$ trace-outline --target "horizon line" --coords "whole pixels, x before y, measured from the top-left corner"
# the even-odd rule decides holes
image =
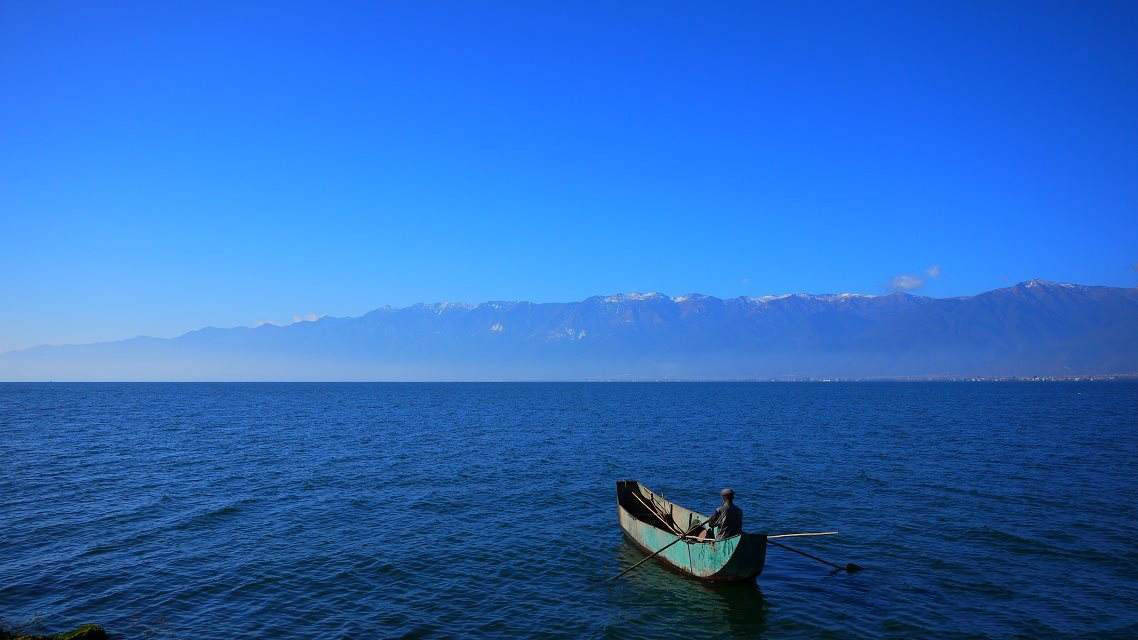
[[[660,378],[626,379],[609,378],[601,379],[452,379],[431,380],[427,379],[309,380],[290,380],[268,379],[254,380],[226,379],[178,380],[0,380],[0,384],[722,384],[727,383],[750,384],[792,384],[799,383],[812,384],[902,382],[911,383],[936,382],[1104,382],[1138,380],[1138,372],[1111,374],[994,376],[896,376],[844,378],[840,377],[732,378]]]

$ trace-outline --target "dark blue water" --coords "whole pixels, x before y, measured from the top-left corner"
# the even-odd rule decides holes
[[[55,630],[94,621],[125,638],[477,636],[838,638],[1138,636],[1138,385],[1118,383],[766,384],[0,384],[0,615],[10,623]],[[603,580],[642,557],[621,538],[615,518],[614,480],[634,477],[683,504],[709,512],[724,484],[736,488],[748,531],[778,532],[838,529],[840,536],[792,542],[827,559],[866,566],[862,573],[831,575],[822,564],[773,548],[757,587],[710,588],[649,563],[616,583]]]

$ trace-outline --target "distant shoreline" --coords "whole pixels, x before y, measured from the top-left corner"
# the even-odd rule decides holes
[[[169,384],[414,384],[659,384],[710,384],[733,383],[737,384],[802,383],[862,383],[895,382],[915,383],[926,382],[979,383],[1109,382],[1138,381],[1138,373],[1129,374],[1080,375],[1076,376],[910,376],[906,377],[824,378],[803,377],[795,378],[687,379],[682,378],[640,379],[613,378],[609,379],[489,380],[216,380],[0,380],[0,384]]]

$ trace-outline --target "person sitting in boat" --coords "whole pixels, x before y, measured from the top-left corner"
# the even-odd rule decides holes
[[[705,537],[710,530],[714,529],[714,536],[716,540],[720,540],[742,534],[742,510],[734,504],[734,491],[730,488],[725,488],[720,492],[723,502],[708,520],[700,537]]]

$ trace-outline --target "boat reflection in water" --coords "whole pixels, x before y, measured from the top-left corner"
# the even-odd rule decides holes
[[[676,630],[675,637],[717,637],[722,635],[756,637],[765,630],[765,615],[767,604],[757,582],[714,583],[680,576],[657,563],[648,562],[623,577],[612,590],[623,613],[621,625],[634,635],[639,623],[671,619],[699,621],[696,629],[689,624]],[[617,548],[617,566],[621,572],[644,559],[645,554],[625,538]],[[653,637],[659,637],[659,624],[646,624],[645,628],[654,628]],[[623,628],[619,636],[625,637]]]

